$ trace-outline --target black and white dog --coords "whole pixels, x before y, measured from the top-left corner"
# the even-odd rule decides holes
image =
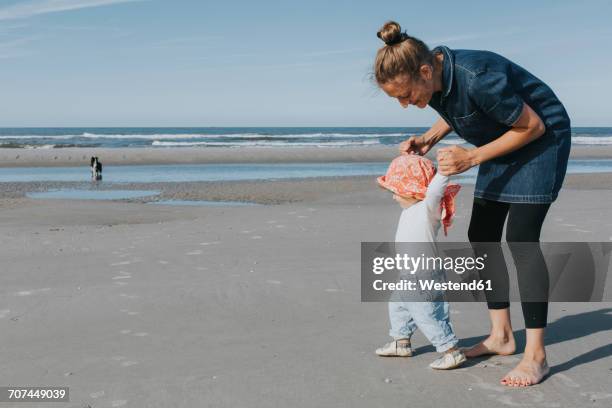
[[[91,168],[92,180],[101,180],[102,178],[102,165],[98,158],[99,157],[91,157]]]

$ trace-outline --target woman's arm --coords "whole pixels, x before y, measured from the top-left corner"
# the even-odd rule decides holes
[[[449,175],[461,173],[472,167],[492,159],[498,157],[508,154],[520,148],[538,138],[545,133],[545,125],[537,113],[524,103],[522,111],[517,121],[513,124],[511,129],[498,138],[489,143],[477,148],[471,149],[467,149],[457,146],[447,147],[438,149],[437,158],[440,172],[445,175]]]
[[[452,131],[452,129],[444,119],[440,118],[433,126],[422,135],[417,137],[413,136],[399,145],[400,153],[405,154],[418,153],[416,154],[424,155],[437,143]]]

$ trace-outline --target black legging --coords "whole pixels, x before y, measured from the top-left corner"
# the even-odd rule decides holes
[[[468,233],[469,242],[501,242],[504,224],[507,217],[506,240],[509,244],[516,267],[522,297],[531,288],[544,293],[548,293],[548,273],[545,261],[539,246],[513,245],[511,243],[534,242],[539,242],[541,228],[549,208],[551,204],[511,203],[500,202],[474,197],[472,213]],[[522,308],[526,328],[545,328],[547,322],[548,302],[522,302]],[[509,285],[507,271],[503,273],[493,273],[492,278],[497,281],[492,282],[494,288],[500,288],[507,293]],[[509,301],[488,301],[488,309],[504,309],[509,307]],[[499,251],[497,255],[503,259],[501,248],[497,246]],[[502,262],[497,264],[506,265]]]

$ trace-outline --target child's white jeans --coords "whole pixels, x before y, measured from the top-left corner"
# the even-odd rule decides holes
[[[458,341],[449,318],[449,303],[443,302],[388,302],[391,327],[389,334],[395,339],[409,339],[418,327],[438,352],[444,352],[456,346]]]

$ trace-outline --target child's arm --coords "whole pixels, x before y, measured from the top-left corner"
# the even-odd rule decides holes
[[[424,201],[427,207],[428,211],[437,214],[440,208],[440,203],[444,195],[447,186],[449,181],[449,177],[442,174],[438,171],[432,179],[428,187]]]

